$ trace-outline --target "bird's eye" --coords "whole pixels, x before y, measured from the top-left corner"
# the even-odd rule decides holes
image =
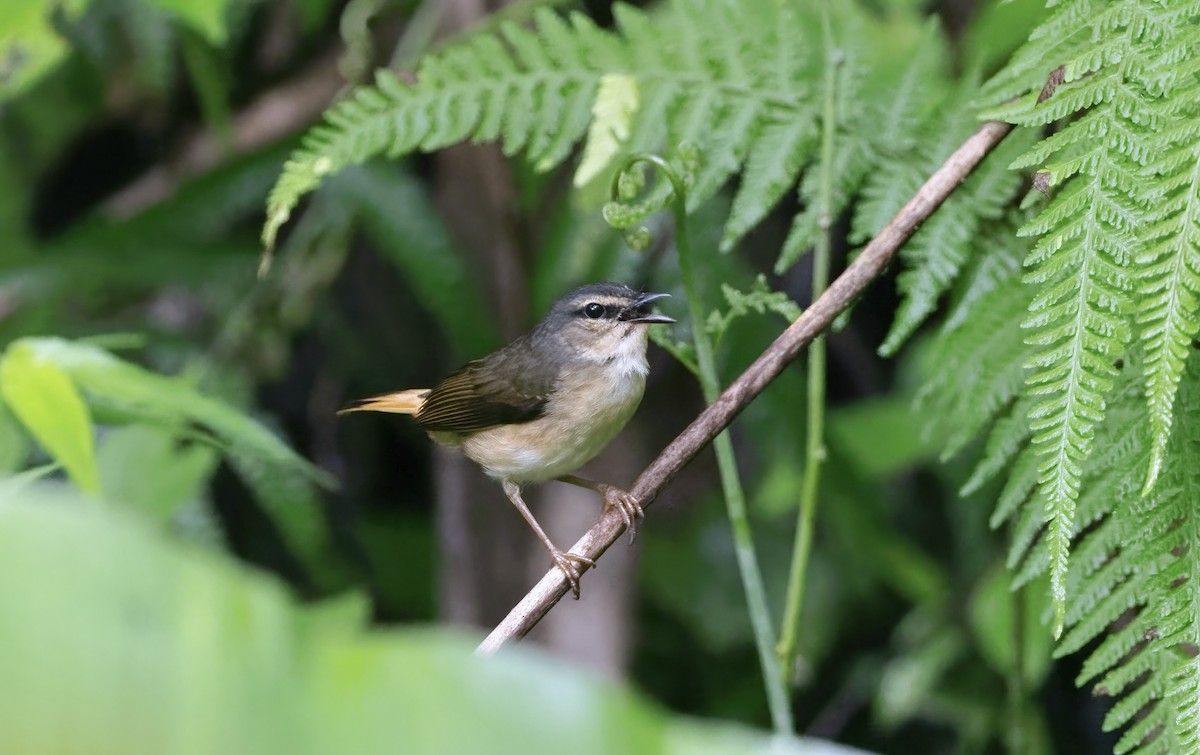
[[[583,314],[590,319],[598,319],[602,317],[606,314],[606,309],[603,305],[593,302],[585,305],[583,309]]]

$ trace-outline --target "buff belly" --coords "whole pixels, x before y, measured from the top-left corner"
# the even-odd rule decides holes
[[[645,368],[628,370],[582,370],[578,377],[560,382],[547,407],[543,417],[530,422],[493,428],[474,433],[461,439],[461,447],[466,456],[482,466],[489,476],[519,483],[535,483],[550,480],[573,472],[597,455],[626,424],[640,403],[645,387]]]

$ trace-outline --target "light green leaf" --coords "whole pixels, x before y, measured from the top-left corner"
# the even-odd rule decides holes
[[[637,78],[626,74],[611,73],[602,76],[592,108],[593,119],[590,125],[582,159],[574,178],[574,186],[580,187],[584,186],[603,172],[629,138],[631,126],[638,109],[640,99]],[[553,166],[537,166],[543,170]]]
[[[68,42],[54,28],[53,17],[57,12],[67,19],[75,18],[85,10],[90,0],[22,0],[0,4],[0,102],[21,92],[59,63],[69,50]]]
[[[71,377],[58,365],[47,359],[27,342],[17,342],[8,349],[0,360],[0,394],[29,431],[54,459],[61,463],[71,478],[82,490],[93,494],[100,492],[100,481],[96,463],[91,415]]]

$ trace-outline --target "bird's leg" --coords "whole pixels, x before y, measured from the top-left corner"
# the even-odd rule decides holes
[[[581,576],[581,568],[595,567],[595,562],[589,558],[561,550],[554,545],[537,521],[521,497],[519,485],[507,480],[502,480],[502,486],[508,498],[522,515],[548,550],[556,566],[562,571],[570,586],[574,598],[578,601],[580,594],[579,580]]]
[[[617,509],[625,523],[626,529],[630,536],[630,544],[635,540],[637,528],[637,520],[644,517],[644,511],[636,498],[627,492],[610,484],[594,482],[574,475],[565,475],[556,479],[564,482],[591,490],[599,494],[602,498],[606,507],[612,507]]]

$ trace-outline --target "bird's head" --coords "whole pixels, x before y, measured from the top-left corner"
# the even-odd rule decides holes
[[[672,318],[651,312],[652,303],[670,295],[662,293],[639,293],[624,285],[612,283],[599,283],[582,286],[566,294],[555,303],[536,329],[538,335],[547,336],[573,351],[575,356],[602,363],[634,359],[644,363],[648,325],[675,322]]]

